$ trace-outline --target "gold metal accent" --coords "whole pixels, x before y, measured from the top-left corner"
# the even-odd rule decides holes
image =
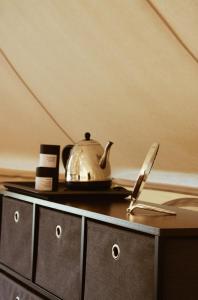
[[[177,214],[173,211],[169,210],[154,206],[142,204],[139,203],[137,204],[130,205],[130,206],[127,210],[128,213],[133,213],[136,208],[147,210],[158,212],[170,215],[175,215]]]
[[[112,247],[112,257],[116,260],[118,260],[120,256],[120,249],[118,245],[116,244],[115,243]]]
[[[172,211],[157,207],[143,204],[136,204],[136,203],[143,188],[150,172],[152,168],[157,155],[159,148],[159,144],[157,143],[153,143],[155,144],[152,144],[147,154],[139,173],[138,178],[133,189],[131,196],[131,201],[129,207],[127,208],[127,212],[129,213],[133,213],[136,208],[137,208],[154,211],[162,213],[169,215],[176,215],[176,213]]]
[[[59,225],[57,225],[56,228],[56,236],[57,238],[61,238],[62,232],[62,227]]]
[[[14,220],[17,224],[19,221],[20,216],[19,211],[15,211],[14,214]]]

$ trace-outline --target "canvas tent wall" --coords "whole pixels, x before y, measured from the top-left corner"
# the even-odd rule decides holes
[[[198,157],[197,121],[198,109],[198,2],[191,0],[182,1],[136,0],[85,1],[31,0],[0,0],[0,102],[1,106],[0,129],[0,169],[3,180],[8,177],[23,176],[27,171],[34,172],[37,164],[40,143],[47,143],[64,145],[82,139],[85,131],[91,131],[92,137],[104,144],[109,139],[114,141],[111,156],[113,177],[132,178],[140,166],[151,143],[157,140],[162,145],[154,168],[160,173],[153,179],[173,183],[182,178],[185,184],[197,185]]]

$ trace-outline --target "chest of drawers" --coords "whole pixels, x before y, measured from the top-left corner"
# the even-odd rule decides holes
[[[36,299],[69,300],[81,299],[88,300],[121,300],[125,299],[134,300],[176,300],[197,299],[197,293],[198,279],[197,275],[198,265],[198,213],[175,208],[177,216],[167,216],[152,212],[138,211],[133,215],[129,215],[125,212],[129,204],[127,200],[111,199],[88,199],[49,201],[6,190],[1,197],[1,231],[0,254],[0,299],[32,300]]]

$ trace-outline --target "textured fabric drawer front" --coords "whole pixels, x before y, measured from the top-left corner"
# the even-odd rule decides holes
[[[39,221],[38,244],[38,248],[36,268],[36,275],[35,282],[39,285],[61,298],[71,300],[79,299],[80,287],[80,253],[81,231],[81,218],[68,214],[40,207],[39,210]]]
[[[0,232],[1,230],[1,226],[2,212],[2,197],[3,197],[1,193],[0,195]]]
[[[8,277],[1,273],[0,274],[0,300],[39,300],[44,299],[34,294],[25,288],[21,286]]]
[[[112,299],[117,300],[122,300],[126,299],[133,300],[154,300],[154,237],[141,234],[116,227],[110,225],[106,225],[90,221],[87,225],[87,248],[86,263],[85,286],[85,300],[97,300],[99,299],[106,300]]]
[[[6,197],[4,196],[2,206],[2,217],[1,240],[1,249],[0,256],[2,262],[22,275],[30,279],[31,277],[31,254],[32,232],[32,204],[27,203]]]

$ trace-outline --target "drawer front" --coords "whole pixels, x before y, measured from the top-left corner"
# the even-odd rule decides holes
[[[39,300],[44,299],[34,294],[25,288],[21,286],[8,277],[1,273],[0,274],[0,300]]]
[[[137,233],[109,225],[89,221],[87,225],[87,246],[86,261],[85,284],[85,300],[97,300],[99,299],[106,300],[112,299],[117,300],[131,299],[132,300],[154,300],[154,237]]]
[[[39,220],[38,243],[38,247],[36,267],[36,273],[35,282],[39,285],[62,299],[67,299],[72,300],[79,299],[80,289],[80,255],[81,233],[81,218],[68,214],[40,207],[39,210]]]
[[[2,199],[3,195],[0,193],[0,231],[1,233],[1,226],[2,212]],[[0,234],[0,235],[1,235],[2,234]]]
[[[2,210],[2,221],[1,236],[0,257],[2,262],[25,277],[29,279],[31,278],[31,254],[32,232],[32,204],[27,203],[6,197],[3,197]]]

